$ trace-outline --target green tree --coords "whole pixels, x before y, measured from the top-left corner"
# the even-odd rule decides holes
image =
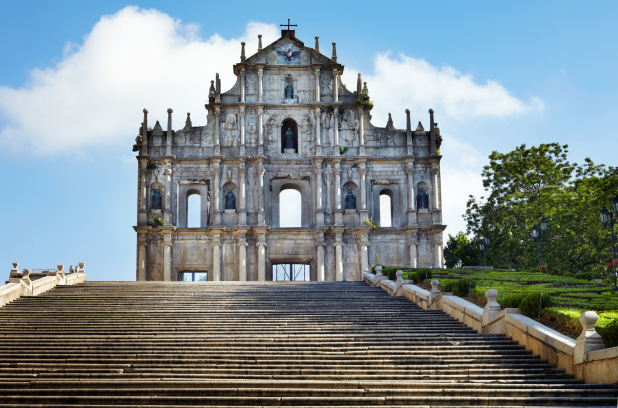
[[[529,235],[532,225],[538,225],[543,215],[550,220],[542,240],[543,260],[550,273],[558,273],[582,271],[599,272],[606,270],[602,265],[603,260],[609,256],[609,232],[601,226],[598,215],[599,209],[609,204],[618,186],[618,168],[595,164],[588,158],[583,166],[567,161],[568,146],[551,143],[527,148],[525,144],[508,153],[491,152],[489,163],[482,171],[484,187],[489,196],[477,198],[470,195],[465,216],[468,235],[479,236],[489,233],[492,242],[487,252],[488,264],[501,265],[519,269],[535,268],[538,264],[538,245]]]
[[[455,263],[455,258],[461,259],[463,266],[474,266],[479,265],[482,258],[482,255],[478,247],[478,241],[476,240],[470,241],[466,234],[460,231],[456,236],[450,234],[444,250],[444,255],[446,263],[448,267],[454,267]]]

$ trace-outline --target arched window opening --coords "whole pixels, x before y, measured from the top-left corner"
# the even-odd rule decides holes
[[[281,128],[281,153],[292,153],[292,149],[294,149],[293,153],[298,153],[298,127],[296,121],[290,118],[283,120]]]
[[[301,215],[301,192],[295,189],[283,186],[279,196],[280,210],[279,218],[280,222],[280,227],[285,228],[294,228],[302,226]]]
[[[380,227],[393,227],[393,195],[392,191],[388,190],[382,190],[379,197],[380,217]]]
[[[201,228],[201,198],[200,193],[194,190],[188,191],[187,206],[187,228]]]

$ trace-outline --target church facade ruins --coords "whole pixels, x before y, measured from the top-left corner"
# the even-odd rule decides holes
[[[168,123],[165,131],[158,122],[150,129],[147,109],[133,150],[138,152],[137,258],[136,279],[142,281],[196,280],[195,276],[212,281],[273,281],[273,266],[283,264],[308,265],[310,281],[362,280],[362,272],[377,263],[393,266],[443,268],[443,235],[439,146],[442,139],[431,109],[429,130],[424,129],[420,121],[414,130],[407,110],[407,129],[395,129],[390,114],[385,128],[371,124],[372,103],[367,86],[358,74],[356,89],[348,89],[340,83],[344,67],[337,62],[335,42],[330,59],[319,51],[318,36],[312,49],[295,37],[295,31],[286,29],[277,41],[263,48],[260,35],[257,53],[247,58],[243,42],[240,60],[233,68],[237,81],[230,90],[222,93],[219,75],[211,84],[208,100],[206,126],[193,126],[189,113],[182,129],[172,130],[172,109],[168,109]],[[280,226],[281,193],[289,188],[301,194],[301,227],[285,228]],[[199,226],[188,227],[188,202],[198,200],[200,216]],[[392,220],[380,220],[380,196],[387,196]]]

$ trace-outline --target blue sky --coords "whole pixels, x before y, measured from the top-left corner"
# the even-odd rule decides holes
[[[266,44],[276,39],[278,25],[292,19],[301,40],[311,47],[319,34],[322,53],[330,54],[330,42],[337,41],[338,60],[347,67],[344,81],[353,82],[357,72],[363,73],[375,103],[373,123],[383,127],[391,111],[397,128],[405,125],[404,109],[411,108],[413,121],[428,122],[427,109],[433,106],[444,137],[442,167],[446,231],[453,234],[464,227],[461,217],[468,194],[482,194],[480,172],[491,150],[507,151],[522,143],[568,142],[573,162],[590,156],[595,162],[616,165],[616,127],[618,72],[618,3],[613,1],[423,2],[309,2],[297,7],[296,2],[144,2],[0,1],[0,170],[3,174],[1,211],[5,232],[1,238],[0,265],[9,270],[14,260],[22,267],[41,268],[85,262],[91,280],[134,280],[135,272],[136,161],[131,151],[144,106],[149,108],[154,119],[164,120],[166,107],[174,108],[174,128],[182,127],[185,112],[191,111],[194,125],[205,124],[204,102],[210,80],[220,71],[225,89],[231,86],[231,65],[239,59],[240,41],[246,40],[250,55],[257,32],[264,34]]]

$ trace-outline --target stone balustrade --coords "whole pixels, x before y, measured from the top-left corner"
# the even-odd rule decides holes
[[[416,304],[423,309],[440,310],[453,317],[481,334],[505,334],[537,355],[544,359],[587,383],[606,384],[618,382],[618,347],[606,349],[602,339],[594,328],[599,316],[593,311],[584,312],[579,316],[583,331],[576,341],[526,316],[518,308],[509,308],[502,310],[497,301],[498,291],[494,289],[486,290],[487,305],[483,308],[456,296],[443,294],[439,289],[439,281],[432,280],[432,290],[428,291],[412,284],[401,283],[401,289],[396,287],[401,278],[398,271],[396,283],[381,275],[381,266],[376,266],[376,275],[368,271],[364,272],[363,281],[368,285],[380,287],[392,296],[403,296]]]
[[[85,263],[79,263],[75,270],[71,267],[71,272],[67,274],[64,271],[64,265],[58,264],[58,271],[52,272],[48,272],[47,276],[36,279],[31,279],[30,269],[25,269],[20,273],[18,267],[20,263],[14,262],[8,283],[0,287],[0,307],[4,306],[14,300],[22,296],[36,296],[45,292],[59,285],[72,285],[86,281],[86,274],[84,269]]]

